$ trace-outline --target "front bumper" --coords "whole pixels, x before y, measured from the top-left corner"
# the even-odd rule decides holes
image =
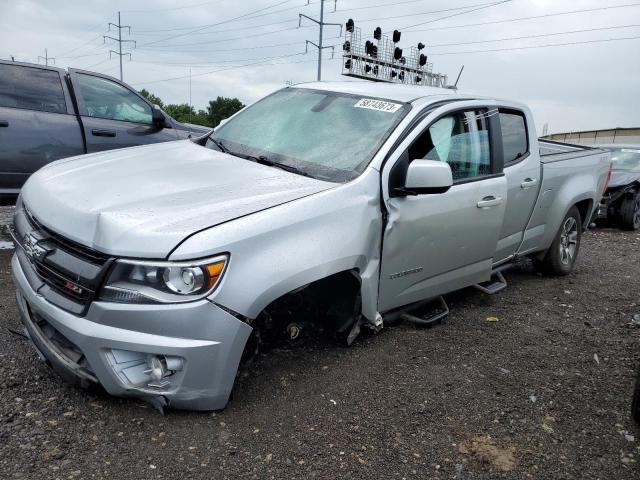
[[[17,299],[22,319],[32,341],[40,353],[63,378],[84,387],[98,383],[109,393],[116,396],[154,399],[175,408],[194,410],[212,410],[224,408],[229,399],[242,353],[252,328],[208,300],[168,305],[132,305],[93,301],[84,317],[77,316],[52,304],[32,288],[16,255],[12,261],[13,278],[17,289]],[[160,383],[140,381],[148,367],[139,363],[152,356],[180,359],[180,369]],[[69,349],[60,348],[45,335],[41,325],[46,325],[46,330],[69,342],[73,351],[84,358],[81,365],[64,353]]]

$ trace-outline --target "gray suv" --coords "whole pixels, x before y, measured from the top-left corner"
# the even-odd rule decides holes
[[[15,197],[29,176],[44,165],[58,159],[76,155],[133,146],[181,139],[202,135],[208,132],[208,128],[181,124],[149,102],[128,85],[114,78],[93,72],[74,69],[65,70],[53,67],[0,60],[0,197]]]

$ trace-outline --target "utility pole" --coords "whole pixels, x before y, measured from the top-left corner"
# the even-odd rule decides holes
[[[325,25],[340,26],[340,37],[342,34],[342,23],[330,23],[324,22],[324,2],[327,0],[320,0],[320,19],[318,20],[303,14],[299,14],[299,28],[301,25],[301,21],[303,17],[319,25],[319,39],[317,44],[309,40],[306,40],[305,49],[305,53],[308,52],[308,45],[310,44],[314,46],[318,49],[318,61],[317,80],[321,81],[322,59],[322,53],[323,49],[330,48],[332,49],[332,57],[333,59],[334,46],[323,46],[323,28]],[[334,13],[336,9],[337,0],[334,0]],[[309,0],[308,1],[307,5],[309,5]]]
[[[55,58],[48,57],[48,51],[46,47],[45,49],[45,56],[38,56],[38,64],[40,61],[40,59],[44,59],[45,61],[45,65],[48,66],[48,61],[52,60],[51,61],[55,64]]]
[[[109,51],[110,59],[112,53],[119,56],[120,70],[120,80],[123,81],[123,72],[122,57],[128,54],[131,61],[131,53],[127,52],[123,53],[122,50],[122,44],[128,42],[134,43],[134,49],[137,43],[133,40],[122,40],[122,29],[127,28],[130,35],[130,26],[123,26],[121,23],[121,16],[119,11],[118,13],[118,25],[110,22],[108,24],[108,29],[110,32],[110,27],[113,26],[118,29],[118,39],[110,36],[103,36],[103,43],[106,43],[107,38],[112,40],[118,42],[118,51],[111,50]]]

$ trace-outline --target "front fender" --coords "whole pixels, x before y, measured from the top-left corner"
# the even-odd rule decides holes
[[[216,253],[230,252],[230,261],[220,285],[209,299],[249,318],[255,318],[269,304],[286,293],[336,273],[354,269],[360,275],[363,315],[372,321],[376,315],[382,224],[379,199],[379,174],[371,169],[352,182],[282,205],[246,216],[201,232],[183,242],[171,255],[171,260],[206,257]]]

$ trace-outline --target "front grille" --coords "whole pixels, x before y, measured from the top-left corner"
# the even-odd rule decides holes
[[[30,268],[42,283],[38,286],[31,283],[33,287],[49,301],[59,307],[78,315],[84,315],[89,305],[94,298],[106,271],[109,267],[111,260],[108,256],[67,239],[45,227],[31,214],[24,208],[17,211],[14,217],[15,240],[23,254],[18,256],[23,268]]]
[[[38,275],[46,284],[55,289],[65,296],[80,303],[84,304],[90,301],[94,293],[94,291],[75,283],[70,279],[51,268],[46,266],[42,263],[38,262],[31,262],[34,269]]]
[[[55,243],[64,249],[74,253],[77,256],[97,265],[103,265],[110,257],[88,248],[65,238],[41,224],[31,213],[25,210],[27,216],[30,224],[36,229],[46,234],[49,240]]]

